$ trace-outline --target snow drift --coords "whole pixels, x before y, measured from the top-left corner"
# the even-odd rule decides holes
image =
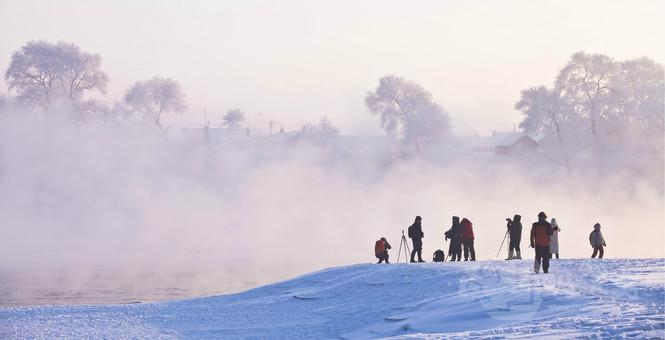
[[[237,294],[162,303],[75,307],[10,308],[0,309],[0,338],[272,338],[307,338],[311,339],[484,337],[522,336],[529,337],[573,337],[577,336],[608,337],[665,337],[665,263],[663,259],[637,260],[584,260],[554,260],[551,274],[534,275],[530,272],[532,261],[484,261],[469,263],[375,265],[363,264],[333,268]]]

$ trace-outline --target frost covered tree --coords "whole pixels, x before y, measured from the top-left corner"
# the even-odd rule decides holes
[[[76,102],[80,101],[85,93],[94,90],[104,93],[109,78],[100,69],[101,59],[98,55],[85,52],[75,45],[70,43],[59,42],[55,44],[43,41],[31,41],[17,51],[12,54],[10,65],[5,74],[5,79],[9,86],[10,91],[15,91],[18,102],[47,109],[56,100],[65,99]]]
[[[568,125],[568,121],[567,110],[560,109],[561,104],[558,95],[555,91],[548,89],[544,86],[539,86],[522,91],[520,100],[515,104],[515,108],[523,113],[525,117],[520,124],[520,128],[529,133],[536,134],[544,130],[550,131],[560,143],[563,143],[564,137],[564,127]]]
[[[78,103],[75,111],[74,112],[79,115],[78,120],[87,120],[91,119],[103,125],[110,122],[111,115],[112,111],[112,107],[108,104],[102,101],[93,99],[85,100]]]
[[[648,58],[640,58],[625,61],[620,64],[620,71],[617,82],[616,91],[620,98],[618,104],[623,114],[621,118],[627,124],[635,127],[636,133],[644,136],[649,139],[662,136],[665,130],[665,83],[664,79],[665,73],[663,66]]]
[[[379,79],[379,85],[375,91],[367,94],[365,102],[371,113],[379,115],[381,127],[392,137],[406,142],[412,142],[422,138],[442,137],[450,131],[449,114],[438,104],[434,102],[430,93],[417,83],[394,76],[387,76]]]
[[[325,116],[320,119],[318,127],[318,131],[319,135],[323,137],[325,139],[327,139],[335,137],[339,135],[339,129],[332,121],[329,117]]]
[[[139,113],[145,119],[149,119],[163,132],[165,131],[162,124],[162,115],[166,113],[183,113],[186,109],[185,96],[178,82],[174,80],[166,78],[155,77],[146,81],[137,82],[129,89],[125,93],[124,100],[125,104],[134,112]]]
[[[222,120],[222,125],[226,127],[231,130],[235,130],[239,129],[241,124],[245,121],[245,113],[238,109],[232,109],[227,111]]]
[[[608,127],[608,123],[616,113],[616,106],[612,105],[615,93],[612,87],[617,74],[618,66],[614,60],[606,56],[597,54],[590,55],[580,52],[573,55],[570,61],[560,72],[555,82],[555,90],[560,98],[573,110],[574,116],[587,125],[594,142],[599,142],[603,129]]]
[[[520,99],[514,107],[524,114],[520,126],[527,133],[545,135],[543,147],[552,147],[551,141],[558,141],[556,148],[550,150],[552,154],[558,153],[566,162],[587,159],[592,160],[602,167],[605,161],[622,162],[633,159],[631,166],[638,167],[633,155],[640,154],[662,154],[665,127],[664,118],[665,104],[663,99],[665,91],[663,66],[647,58],[622,61],[616,61],[605,55],[580,53],[573,55],[557,76],[552,89],[541,86],[522,91]],[[658,163],[658,157],[646,156],[641,164]]]
[[[304,124],[301,130],[301,136],[306,138],[315,139],[319,141],[324,142],[333,139],[339,135],[339,130],[332,121],[331,119],[324,115],[320,120],[318,125],[308,122]]]
[[[561,71],[551,90],[543,86],[522,91],[521,97],[514,107],[525,115],[520,125],[525,131],[533,133],[540,132],[556,136],[560,141],[565,134],[577,140],[603,144],[622,142],[631,135],[661,135],[664,128],[664,97],[665,88],[663,66],[647,58],[618,62],[606,56],[576,53]]]

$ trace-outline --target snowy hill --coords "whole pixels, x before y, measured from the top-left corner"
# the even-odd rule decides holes
[[[518,337],[633,336],[665,338],[665,263],[663,259],[637,260],[594,260],[553,260],[551,274],[531,274],[532,261],[487,261],[467,263],[375,265],[363,264],[329,269],[237,294],[162,303],[138,304],[86,307],[16,308],[0,309],[0,338],[252,338],[259,339],[282,338],[320,339],[327,338],[367,338]]]

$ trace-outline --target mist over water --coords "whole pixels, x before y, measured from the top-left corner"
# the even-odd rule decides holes
[[[328,144],[293,142],[270,137],[232,138],[217,143],[172,129],[167,138],[145,125],[110,126],[72,123],[56,116],[7,114],[0,116],[0,280],[3,287],[3,304],[39,304],[35,292],[65,289],[59,301],[72,303],[125,302],[233,292],[330,266],[373,261],[373,241],[384,235],[393,246],[390,259],[395,262],[400,236],[418,214],[423,217],[424,257],[430,261],[433,250],[444,249],[443,232],[449,228],[451,215],[470,218],[474,225],[478,260],[494,259],[505,232],[505,217],[523,215],[523,257],[533,256],[528,246],[528,229],[540,210],[559,221],[562,258],[590,257],[588,235],[594,223],[601,222],[607,243],[606,257],[664,257],[663,167],[632,172],[584,167],[567,170],[533,157],[506,158],[470,154],[461,140],[451,142],[448,151],[432,156],[401,158],[398,147],[387,140],[342,137]],[[87,296],[76,289],[92,284],[100,295]],[[104,299],[104,291],[115,298]]]

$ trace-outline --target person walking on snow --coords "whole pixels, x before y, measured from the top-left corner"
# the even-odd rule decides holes
[[[470,220],[463,218],[461,222],[462,227],[461,238],[464,253],[464,257],[465,261],[469,261],[469,255],[472,262],[476,260],[475,254],[474,243],[474,238],[473,226]]]
[[[604,254],[604,247],[607,246],[601,231],[601,226],[598,222],[594,226],[594,230],[590,233],[589,238],[590,243],[593,248],[592,258],[595,258],[598,253],[599,259],[602,259]]]
[[[550,223],[552,227],[553,233],[551,238],[550,251],[551,255],[550,258],[552,258],[552,255],[556,255],[556,259],[559,259],[559,250],[558,233],[559,233],[561,229],[559,227],[555,218],[552,218]]]
[[[460,261],[461,259],[462,248],[461,243],[461,231],[462,227],[458,216],[452,216],[452,225],[450,229],[444,233],[446,240],[450,239],[449,251],[448,254],[451,261]]]
[[[507,231],[509,234],[509,251],[508,260],[517,259],[521,259],[520,246],[522,234],[521,216],[516,214],[512,220],[507,219]]]
[[[549,270],[550,244],[551,236],[553,233],[551,224],[546,220],[548,216],[543,212],[538,213],[538,221],[532,224],[530,239],[530,247],[535,248],[535,253],[534,270],[536,274],[538,274],[542,263],[543,272],[547,274]]]
[[[384,260],[386,264],[389,264],[389,257],[388,250],[391,249],[391,246],[386,239],[386,238],[383,237],[375,243],[375,255],[379,260],[377,264],[381,264]]]
[[[412,263],[417,262],[413,259],[417,253],[418,256],[418,262],[426,262],[422,258],[422,238],[424,237],[424,233],[422,231],[422,227],[421,223],[422,219],[420,216],[416,216],[414,223],[408,228],[408,236],[412,239],[413,247],[411,254],[410,262]]]

